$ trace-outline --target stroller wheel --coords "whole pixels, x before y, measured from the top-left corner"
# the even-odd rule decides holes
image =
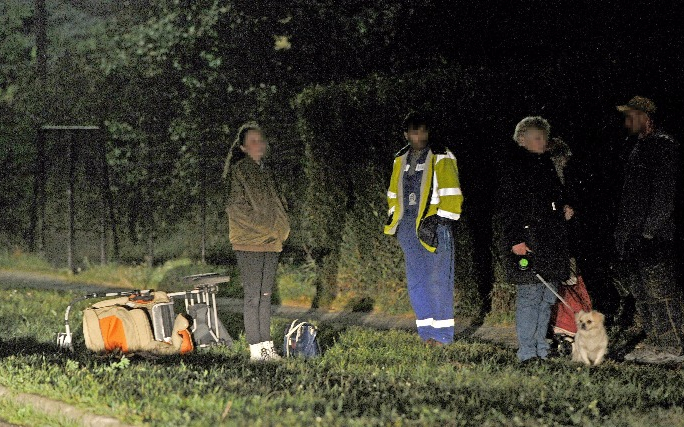
[[[571,355],[572,351],[572,345],[575,339],[571,336],[560,334],[555,334],[553,338],[553,347],[556,353],[560,356],[567,356]]]
[[[56,338],[57,344],[60,349],[63,349],[73,351],[72,341],[72,337],[71,334],[65,333],[58,333]]]

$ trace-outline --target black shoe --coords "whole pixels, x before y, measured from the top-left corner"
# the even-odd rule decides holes
[[[520,365],[523,366],[535,366],[540,364],[542,360],[542,359],[536,356],[522,361],[520,361]]]
[[[434,347],[441,347],[445,346],[445,344],[432,338],[429,338],[429,339],[425,341],[425,343],[427,346]]]
[[[549,351],[549,357],[564,357],[569,356],[572,352],[572,345],[574,338],[567,335],[557,334],[553,337]]]

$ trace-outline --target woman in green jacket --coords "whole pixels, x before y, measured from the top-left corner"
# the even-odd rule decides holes
[[[267,150],[267,144],[262,131],[256,123],[247,123],[240,127],[226,162],[224,177],[230,172],[230,194],[226,210],[229,221],[229,240],[236,255],[244,292],[244,315],[245,335],[250,348],[250,360],[273,360],[281,358],[275,351],[270,331],[271,296],[274,285],[279,255],[290,230],[288,218],[281,198],[277,192],[272,172],[264,165],[263,158]],[[241,159],[231,165],[232,153],[237,146]]]

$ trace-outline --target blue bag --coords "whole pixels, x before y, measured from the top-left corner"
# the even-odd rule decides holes
[[[316,357],[321,355],[321,350],[317,338],[318,328],[314,325],[307,322],[301,322],[297,323],[299,319],[295,319],[290,326],[285,329],[283,353],[286,357],[293,357],[298,356],[306,358]]]

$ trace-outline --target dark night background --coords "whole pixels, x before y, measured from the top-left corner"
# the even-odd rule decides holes
[[[621,183],[622,157],[626,151],[623,117],[615,108],[637,94],[651,98],[657,105],[656,125],[682,141],[684,134],[681,115],[684,110],[682,76],[684,68],[684,39],[679,18],[683,9],[679,2],[501,2],[461,3],[447,14],[437,6],[424,12],[424,17],[407,23],[407,44],[415,51],[451,52],[456,61],[492,70],[511,70],[506,81],[490,81],[492,96],[500,109],[473,126],[463,122],[465,132],[454,137],[452,144],[458,154],[468,213],[478,242],[490,242],[487,225],[496,202],[492,197],[496,184],[494,170],[503,145],[509,143],[515,123],[526,115],[541,115],[551,122],[553,136],[561,136],[570,146],[574,154],[568,172],[574,181],[578,197],[576,209],[581,225],[577,244],[584,276],[597,308],[610,312],[616,310],[618,296],[611,283],[612,229]],[[488,248],[476,246],[475,255],[487,265]],[[544,69],[554,70],[552,82],[543,80]],[[454,122],[459,122],[460,110],[449,113]],[[682,203],[679,203],[679,225],[682,217]],[[430,33],[423,38],[415,35]]]
[[[197,178],[215,202],[223,197],[219,178],[229,133],[248,117],[271,124],[273,139],[283,142],[272,163],[291,193],[303,200],[304,174],[303,138],[297,125],[316,117],[301,118],[290,103],[308,89],[347,84],[360,92],[375,76],[415,78],[439,69],[467,79],[467,92],[429,112],[435,118],[432,137],[444,140],[457,154],[466,203],[464,208],[474,241],[473,254],[483,292],[492,284],[491,252],[492,226],[498,166],[517,122],[527,115],[541,115],[550,121],[552,135],[565,139],[574,153],[569,168],[578,197],[576,210],[581,223],[581,260],[589,290],[608,293],[596,303],[617,299],[610,284],[611,237],[625,148],[623,118],[614,108],[638,94],[652,99],[658,107],[657,125],[684,141],[683,101],[684,40],[680,17],[684,9],[678,1],[459,1],[359,0],[227,1],[218,3],[233,6],[230,13],[212,11],[217,23],[202,36],[187,30],[201,27],[200,16],[212,7],[212,1],[92,0],[49,1],[47,75],[43,90],[35,68],[33,0],[10,0],[2,11],[19,18],[3,21],[0,68],[2,143],[10,149],[3,150],[0,201],[7,218],[0,231],[14,237],[27,235],[34,176],[34,130],[42,123],[109,123],[111,164],[118,167],[117,210],[134,245],[174,231],[162,227],[198,218],[199,197],[178,176]],[[391,114],[368,114],[369,135],[388,135],[388,123],[396,123],[410,106],[401,102]],[[376,159],[387,169],[391,164],[390,153],[399,148],[400,132],[395,128],[396,144]],[[287,34],[293,48],[274,50],[273,36]],[[366,152],[367,140],[352,138],[350,151]],[[208,66],[207,51],[224,60],[219,66]],[[198,178],[198,163],[209,172]],[[458,90],[445,87],[441,95],[454,93]],[[169,30],[158,22],[173,23]],[[20,88],[9,100],[12,87]],[[14,41],[18,33],[25,44]]]

